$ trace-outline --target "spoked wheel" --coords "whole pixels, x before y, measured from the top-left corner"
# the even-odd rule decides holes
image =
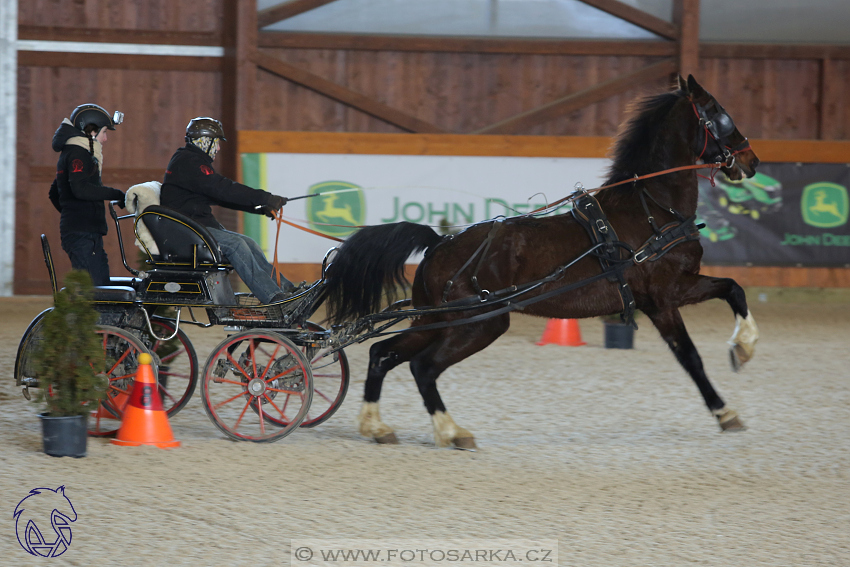
[[[174,322],[166,319],[152,318],[151,326],[156,336],[152,338],[148,332],[144,333],[144,342],[159,362],[158,377],[158,391],[167,415],[171,417],[181,410],[189,401],[196,387],[198,374],[198,364],[196,352],[188,336],[180,329],[172,339],[165,341],[155,337],[169,337],[174,333]]]
[[[201,383],[201,392],[206,413],[221,431],[233,439],[257,442],[272,442],[281,439],[297,428],[306,417],[313,397],[313,381],[310,365],[298,346],[282,335],[269,331],[250,330],[230,336],[217,346],[206,363]]]
[[[96,369],[106,375],[109,381],[109,386],[105,397],[97,410],[90,413],[88,424],[88,432],[90,436],[103,437],[114,435],[121,426],[121,419],[133,389],[139,353],[151,353],[140,338],[130,332],[120,328],[108,326],[99,326],[97,330],[103,351],[102,368]],[[157,366],[154,362],[153,367],[154,375],[157,376]]]
[[[314,427],[326,421],[338,410],[345,398],[349,385],[350,377],[348,360],[343,350],[328,355],[330,348],[319,349],[305,346],[300,348],[310,362],[313,376],[314,390],[313,401],[307,416],[299,427],[306,428]],[[303,328],[312,331],[325,331],[323,327],[307,320]]]

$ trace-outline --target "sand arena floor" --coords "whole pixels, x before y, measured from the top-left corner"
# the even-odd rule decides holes
[[[182,447],[175,450],[117,447],[102,439],[90,439],[87,459],[53,458],[42,453],[37,407],[22,398],[11,377],[17,343],[27,324],[46,303],[44,298],[1,298],[0,364],[7,372],[0,385],[0,559],[3,565],[289,565],[291,538],[557,539],[560,565],[590,566],[681,565],[850,565],[850,304],[752,303],[762,333],[755,358],[739,375],[730,372],[726,351],[734,320],[727,306],[715,301],[683,311],[686,321],[715,387],[750,428],[744,433],[721,434],[696,389],[643,316],[633,352],[602,349],[602,324],[596,320],[581,321],[586,347],[535,346],[546,320],[516,316],[510,332],[487,350],[448,370],[438,383],[454,420],[477,435],[478,452],[434,448],[429,420],[406,364],[389,374],[380,407],[384,421],[395,428],[401,445],[379,446],[357,434],[356,422],[369,344],[348,348],[353,380],[347,401],[331,420],[312,430],[301,430],[272,445],[228,441],[205,416],[198,394],[170,423]],[[31,488],[65,486],[78,514],[69,551],[49,561],[27,555],[17,543],[12,512]],[[188,331],[202,360],[225,335],[218,329]]]

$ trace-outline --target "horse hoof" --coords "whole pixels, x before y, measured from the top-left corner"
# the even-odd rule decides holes
[[[398,440],[394,433],[390,433],[374,438],[378,444],[399,444]]]
[[[474,437],[464,437],[460,438],[457,438],[452,441],[457,449],[473,451],[477,450],[477,445],[476,445]]]
[[[751,356],[746,351],[746,350],[739,345],[733,345],[729,350],[731,367],[733,371],[736,372],[740,371],[744,364],[750,360]]]
[[[746,430],[746,427],[737,415],[723,422],[719,422],[722,432],[729,432],[742,431]]]

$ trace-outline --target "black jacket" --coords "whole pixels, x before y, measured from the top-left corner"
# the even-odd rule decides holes
[[[89,151],[79,146],[65,144],[70,138],[84,135],[81,131],[69,124],[63,122],[54,134],[52,142],[53,151],[60,152],[56,177],[49,191],[49,198],[57,210],[61,213],[60,224],[60,235],[72,232],[86,232],[107,234],[104,200],[123,200],[124,195],[122,191],[103,185],[97,161]]]
[[[212,167],[213,160],[203,151],[188,142],[184,147],[178,149],[169,162],[161,189],[160,201],[162,206],[174,209],[211,228],[225,229],[214,217],[211,210],[211,205],[217,205],[232,209],[261,214],[255,207],[269,205],[274,195],[266,191],[255,189],[231,180],[215,172]]]

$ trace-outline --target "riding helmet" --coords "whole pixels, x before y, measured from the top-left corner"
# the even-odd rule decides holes
[[[75,108],[70,116],[70,120],[74,126],[80,130],[84,130],[86,126],[93,124],[97,126],[98,131],[106,126],[109,130],[115,130],[115,122],[110,114],[105,109],[98,105],[89,103],[81,105]],[[123,117],[121,113],[116,113],[116,116],[120,114]]]
[[[186,134],[185,138],[187,142],[202,137],[215,138],[219,138],[226,141],[222,124],[218,120],[208,117],[196,117],[189,122],[186,129]]]

